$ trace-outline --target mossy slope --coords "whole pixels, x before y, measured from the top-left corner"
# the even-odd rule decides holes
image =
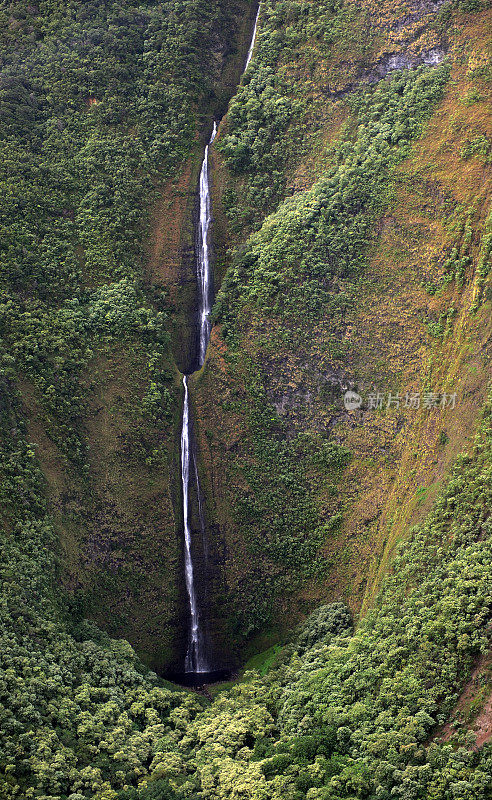
[[[490,121],[486,102],[491,66],[484,52],[491,12],[484,7],[470,15],[444,4],[418,4],[409,15],[396,3],[382,3],[372,18],[369,3],[322,10],[264,3],[256,57],[219,135],[216,188],[219,248],[227,229],[238,245],[220,294],[209,360],[196,385],[204,484],[225,545],[225,570],[233,632],[247,638],[270,627],[274,638],[319,601],[344,598],[356,612],[370,604],[396,541],[428,510],[449,466],[472,432],[490,377],[490,305],[485,284],[490,241],[488,224]],[[457,408],[405,409],[405,393],[442,395],[457,393]],[[384,58],[403,54],[411,60],[384,81],[374,71]],[[347,413],[343,406],[343,391],[357,388],[366,399],[362,411]],[[349,74],[342,53],[344,31],[360,30],[352,47]],[[334,91],[318,76],[338,70],[351,80]],[[369,392],[385,394],[384,410],[367,409]],[[439,52],[449,66],[424,66],[429,52]],[[262,223],[264,214],[292,191],[294,195]],[[386,408],[389,393],[400,393],[400,407]],[[219,249],[219,266],[222,271],[232,256]],[[326,31],[335,39],[327,52]]]

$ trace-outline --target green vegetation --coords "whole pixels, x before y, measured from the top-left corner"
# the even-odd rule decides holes
[[[478,263],[477,275],[477,295],[474,303],[472,309],[476,311],[478,307],[479,302],[482,298],[482,294],[485,281],[490,272],[492,265],[492,210],[488,216],[486,221],[484,235],[482,239]]]
[[[241,566],[241,594],[227,596],[229,626],[235,643],[242,643],[272,627],[279,604],[295,594],[309,578],[324,576],[329,564],[319,553],[328,536],[333,536],[341,526],[342,516],[335,496],[330,511],[321,512],[315,495],[320,481],[329,481],[335,495],[351,456],[347,448],[313,431],[293,435],[272,406],[258,370],[243,351],[238,360],[231,349],[230,367],[237,382],[244,382],[248,394],[230,405],[233,412],[239,412],[246,427],[246,442],[231,465],[227,489],[234,525],[240,532],[247,553],[244,561],[236,554]]]
[[[33,381],[43,400],[47,427],[60,450],[74,463],[85,469],[84,442],[74,422],[83,415],[84,401],[78,381],[82,369],[88,365],[96,350],[137,339],[146,346],[150,380],[149,391],[142,401],[146,412],[152,414],[155,422],[169,423],[171,396],[168,388],[169,378],[159,367],[167,348],[166,314],[151,307],[134,281],[124,278],[118,281],[64,302],[57,308],[48,308],[39,301],[16,301],[11,297],[0,304],[0,315],[4,346],[3,361],[3,374],[13,379],[18,371]]]
[[[108,787],[135,783],[146,771],[167,720],[183,699],[193,715],[201,702],[169,691],[140,663],[127,642],[111,640],[90,623],[79,621],[84,610],[76,596],[60,591],[65,570],[46,497],[48,488],[37,461],[28,425],[37,422],[54,446],[69,477],[71,516],[87,512],[94,495],[105,490],[90,475],[90,447],[86,424],[92,397],[86,377],[101,357],[113,358],[122,349],[139,355],[143,390],[125,410],[131,424],[133,469],[160,463],[174,437],[173,417],[180,411],[169,354],[169,302],[162,288],[145,284],[142,271],[148,207],[153,200],[157,183],[173,174],[194,146],[200,105],[215,92],[217,31],[230,32],[237,6],[191,0],[138,3],[77,2],[9,3],[0,7],[0,150],[1,297],[0,302],[0,485],[2,528],[0,791],[2,797],[86,798]],[[39,406],[38,419],[26,419],[24,388],[33,387]],[[74,494],[85,481],[85,496]]]
[[[258,225],[285,195],[285,167],[290,158],[298,160],[307,147],[303,137],[302,120],[309,111],[309,104],[290,75],[292,64],[304,69],[313,82],[325,83],[327,76],[317,73],[318,64],[345,59],[355,60],[359,68],[365,64],[374,44],[374,30],[368,23],[368,11],[340,0],[317,3],[307,3],[297,0],[262,2],[261,22],[254,59],[254,69],[248,70],[242,85],[232,101],[227,118],[227,134],[219,145],[231,174],[245,178],[246,186],[239,192],[232,186],[227,196],[227,210],[233,232],[241,232],[244,226]],[[336,82],[335,74],[327,77]]]
[[[266,651],[257,654],[250,659],[248,661],[245,666],[245,672],[249,672],[253,670],[257,671],[262,676],[266,675],[275,661],[277,655],[282,652],[282,648],[278,645],[274,645]]]
[[[286,201],[275,214],[267,218],[259,232],[252,236],[242,254],[226,276],[219,298],[216,318],[223,323],[226,336],[236,328],[241,317],[240,308],[254,306],[265,312],[305,321],[318,318],[323,314],[341,314],[349,301],[347,293],[334,291],[341,280],[356,283],[362,272],[365,254],[372,235],[376,215],[380,215],[391,195],[390,169],[408,154],[408,142],[417,135],[440,97],[448,76],[448,68],[431,70],[425,68],[400,73],[374,88],[353,96],[351,104],[357,123],[357,131],[353,139],[347,135],[334,150],[331,169],[309,190]]]
[[[0,45],[2,58],[0,80],[0,373],[8,382],[8,398],[21,389],[28,439],[33,439],[48,480],[44,490],[50,501],[63,558],[59,581],[70,586],[77,613],[106,616],[115,634],[139,635],[147,609],[140,598],[146,589],[154,604],[161,602],[160,642],[139,639],[140,652],[150,661],[169,660],[174,646],[170,620],[175,618],[180,601],[174,580],[180,553],[173,510],[175,442],[182,393],[168,337],[174,311],[168,286],[157,275],[152,285],[146,272],[151,210],[164,185],[180,173],[186,160],[196,151],[205,111],[224,102],[218,83],[228,58],[234,55],[244,2],[190,0],[155,2],[45,2],[33,5],[23,0],[0,6]]]
[[[44,498],[44,484],[32,446],[26,443],[20,405],[8,380],[2,377],[0,465],[3,532],[1,545],[0,680],[0,795],[7,800],[14,797],[75,798],[91,797],[104,785],[121,786],[145,773],[144,763],[156,750],[165,721],[169,722],[176,706],[194,713],[201,707],[197,699],[180,695],[160,686],[155,675],[144,670],[127,642],[111,640],[86,621],[75,626],[64,610],[65,602],[55,589],[58,579],[57,545]]]

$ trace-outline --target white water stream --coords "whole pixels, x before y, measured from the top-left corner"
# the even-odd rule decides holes
[[[184,550],[185,576],[190,614],[190,628],[188,646],[185,662],[185,673],[208,673],[210,669],[207,659],[203,630],[200,621],[200,614],[197,598],[192,550],[192,538],[189,514],[189,493],[192,456],[191,447],[188,378],[183,376],[184,396],[181,441],[181,471],[183,495],[183,521],[185,546]],[[199,220],[197,266],[199,329],[199,344],[198,367],[203,366],[210,337],[211,326],[209,318],[213,299],[209,241],[209,234],[211,222],[211,208],[209,162],[209,149],[217,134],[217,124],[214,120],[213,131],[209,142],[206,147],[200,175],[199,192]],[[195,462],[195,477],[200,506],[199,510],[202,530],[204,526],[197,467]]]
[[[244,70],[245,73],[248,68],[252,58],[256,41],[260,11],[261,5],[259,5],[255,21],[254,29],[252,38]]]
[[[200,176],[199,190],[200,194],[199,246],[197,266],[197,274],[199,293],[199,322],[200,326],[199,335],[199,366],[203,366],[210,337],[211,326],[209,319],[212,302],[212,286],[209,251],[209,232],[211,221],[211,209],[209,163],[209,148],[216,138],[217,130],[217,124],[214,120],[213,130],[210,141],[206,148]]]
[[[191,454],[190,443],[189,394],[187,376],[183,376],[184,392],[183,416],[181,442],[181,467],[183,498],[183,515],[185,550],[185,573],[186,587],[188,596],[191,622],[188,648],[185,661],[185,672],[208,672],[208,666],[204,656],[200,632],[199,612],[195,588],[194,571],[191,549],[191,532],[189,516],[189,493]]]

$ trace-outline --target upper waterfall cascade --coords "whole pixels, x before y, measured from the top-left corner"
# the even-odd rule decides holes
[[[197,265],[197,274],[199,293],[199,367],[203,365],[205,358],[210,336],[211,327],[209,319],[212,303],[212,283],[210,265],[209,240],[209,233],[211,221],[211,209],[209,163],[209,148],[216,138],[217,130],[217,124],[214,120],[213,131],[209,143],[206,148],[200,176],[199,190],[200,194],[199,243]]]
[[[255,21],[254,29],[252,38],[245,66],[244,71],[245,73],[248,68],[252,58],[256,41],[258,26],[261,5],[259,5]]]

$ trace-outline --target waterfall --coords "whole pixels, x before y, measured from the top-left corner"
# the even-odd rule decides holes
[[[208,667],[203,650],[203,646],[194,576],[194,571],[191,547],[191,532],[189,514],[189,493],[191,454],[190,441],[190,424],[188,383],[187,376],[183,376],[184,394],[181,445],[181,465],[183,500],[183,505],[185,578],[189,604],[191,622],[188,648],[185,661],[185,671],[195,673],[208,672]]]
[[[184,550],[185,577],[190,616],[190,625],[187,654],[185,660],[185,672],[192,674],[208,673],[213,667],[208,662],[204,628],[201,620],[195,580],[195,572],[192,553],[192,535],[190,523],[190,506],[189,497],[191,465],[194,460],[194,478],[196,485],[205,564],[208,556],[206,539],[205,520],[203,511],[197,464],[192,452],[191,443],[190,414],[188,378],[185,374],[183,378],[184,395],[181,441],[181,467],[183,506]],[[209,165],[209,150],[217,135],[217,122],[214,121],[212,135],[206,147],[200,175],[199,190],[199,214],[197,266],[199,338],[198,369],[204,364],[211,331],[210,314],[213,301],[213,281],[211,272],[209,238],[212,218]],[[260,11],[259,6],[244,72],[248,67],[253,54],[257,31]]]
[[[199,245],[197,268],[197,274],[199,293],[199,366],[203,366],[209,341],[211,328],[209,318],[212,302],[212,284],[210,268],[209,247],[209,232],[211,221],[211,209],[209,167],[208,160],[210,146],[215,139],[217,132],[217,124],[214,120],[213,131],[209,143],[206,148],[200,176],[199,192],[200,196]]]
[[[210,668],[207,661],[203,627],[200,622],[200,613],[198,605],[191,543],[190,510],[189,502],[190,470],[192,459],[191,447],[188,378],[183,376],[184,394],[181,442],[181,464],[183,507],[185,578],[190,614],[190,628],[187,654],[185,660],[185,672],[190,673],[207,673]],[[199,187],[200,205],[198,240],[197,267],[199,328],[199,346],[198,367],[204,363],[210,336],[211,326],[209,319],[213,298],[209,242],[209,232],[211,221],[211,210],[209,164],[209,149],[217,134],[217,124],[214,120],[213,131],[205,152],[201,170]],[[205,557],[206,557],[205,525],[197,465],[195,460],[195,477],[199,506],[199,513]]]
[[[244,70],[245,73],[247,70],[253,55],[254,48],[256,41],[257,32],[260,12],[261,5],[260,3],[257,13],[251,42]]]

